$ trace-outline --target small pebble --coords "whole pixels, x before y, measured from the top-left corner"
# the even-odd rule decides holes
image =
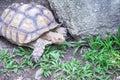
[[[120,76],[119,75],[116,79],[116,80],[120,80]]]
[[[35,78],[36,80],[40,80],[42,78],[41,74],[43,71],[41,68],[37,70],[35,74]]]

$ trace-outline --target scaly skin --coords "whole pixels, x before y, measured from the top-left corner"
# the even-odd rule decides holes
[[[45,47],[47,44],[51,44],[53,42],[45,40],[44,40],[40,38],[36,41],[32,55],[33,60],[32,58],[32,60],[35,62],[38,62],[39,58],[41,57],[44,52]]]
[[[53,30],[53,31],[61,34],[65,37],[67,36],[67,32],[66,28],[62,27],[58,27],[54,29]]]

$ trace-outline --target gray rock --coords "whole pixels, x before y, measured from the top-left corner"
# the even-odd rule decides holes
[[[68,31],[74,38],[78,39],[78,40],[87,36],[88,35],[95,35],[102,32],[105,38],[107,34],[108,33],[113,34],[117,32],[118,27],[120,24],[120,0],[48,0],[52,9],[53,10],[55,15],[58,19],[59,21],[63,23],[63,25],[67,27]]]

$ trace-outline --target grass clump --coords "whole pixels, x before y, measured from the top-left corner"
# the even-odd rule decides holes
[[[5,66],[4,67],[1,71],[4,73],[5,73],[9,70],[11,70],[15,72],[17,72],[19,70],[25,68],[23,66],[18,63],[14,60],[12,58],[16,56],[14,55],[9,54],[8,55],[7,50],[1,50],[2,53],[0,57],[0,62],[4,61]],[[18,67],[18,65],[19,65],[19,66]]]

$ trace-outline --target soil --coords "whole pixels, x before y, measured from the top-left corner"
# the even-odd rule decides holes
[[[35,74],[38,69],[34,69],[26,68],[24,70],[20,70],[16,73],[12,72],[13,71],[8,72],[5,74],[4,75],[1,71],[0,74],[0,80],[19,80],[17,79],[19,78],[23,78],[22,77],[24,78],[22,79],[18,79],[20,80],[35,80]],[[12,44],[4,38],[2,37],[0,37],[0,50],[1,48],[6,50],[7,49],[9,53],[11,53],[18,47],[16,45]],[[4,9],[8,7],[8,5],[10,5],[15,2],[21,3],[19,2],[28,3],[32,0],[0,0],[0,16],[4,10]],[[67,53],[65,54],[63,59],[66,63],[66,61],[70,61],[72,58],[73,54],[71,53],[73,53],[73,49],[69,49],[65,52]],[[41,4],[47,7],[48,9],[49,7],[47,0],[34,0],[39,4]],[[43,78],[39,80],[54,80],[52,76],[51,77],[47,77],[49,78],[41,77]],[[6,63],[2,62],[0,64],[0,71],[3,67],[4,69],[5,64]],[[76,56],[75,55],[76,58],[80,59],[80,57]]]

